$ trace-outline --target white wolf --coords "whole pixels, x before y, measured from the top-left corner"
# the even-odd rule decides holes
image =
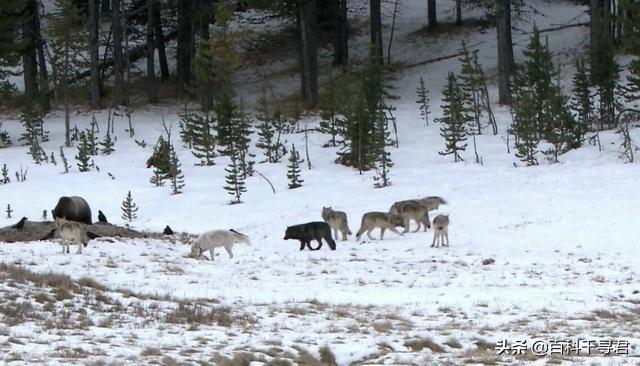
[[[192,244],[190,256],[195,258],[199,258],[205,250],[209,250],[210,254],[210,260],[214,261],[214,248],[219,247],[224,247],[229,255],[230,258],[233,258],[232,248],[234,244],[239,243],[251,244],[248,236],[247,236],[232,229],[230,230],[215,230],[202,233]]]
[[[433,224],[434,232],[433,241],[431,247],[439,247],[441,244],[448,247],[449,245],[448,229],[449,223],[449,215],[437,215],[433,220]],[[446,246],[444,240],[446,237]]]
[[[56,218],[55,221],[57,231],[62,239],[63,253],[69,253],[70,249],[70,243],[71,241],[75,242],[78,246],[77,254],[82,254],[82,248],[87,245],[89,238],[85,224],[80,222],[67,220],[62,218]]]

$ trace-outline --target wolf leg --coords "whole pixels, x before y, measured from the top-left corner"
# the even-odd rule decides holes
[[[383,240],[384,232],[385,232],[385,228],[381,228],[380,231],[380,240]]]
[[[403,231],[404,233],[408,233],[410,229],[410,221],[412,220],[405,218],[404,220],[404,224],[405,226]]]
[[[368,239],[375,240],[372,236],[371,233],[373,229],[369,229],[367,232],[367,236],[370,238]]]
[[[305,248],[306,244],[306,242],[302,240],[300,242],[300,251],[301,251]]]
[[[325,237],[325,239],[327,242],[331,250],[336,250],[336,244],[334,240],[330,237]]]
[[[79,241],[77,244],[78,244],[78,248],[76,254],[82,254],[82,249],[83,245],[82,242]]]
[[[224,247],[227,252],[228,253],[230,258],[233,258],[232,247],[232,245],[225,245]]]
[[[389,230],[401,236],[405,235],[404,234],[393,227],[392,227],[390,228],[389,229]]]
[[[210,248],[212,249],[209,249],[210,255],[210,261],[213,261],[214,259],[214,248]]]
[[[413,232],[415,233],[419,231],[421,227],[421,222],[417,220],[416,219],[417,227]]]

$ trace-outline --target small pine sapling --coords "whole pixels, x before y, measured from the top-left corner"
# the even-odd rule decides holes
[[[234,198],[230,203],[235,204],[241,203],[241,197],[244,192],[246,192],[245,179],[242,173],[239,160],[239,153],[232,143],[229,152],[230,164],[224,169],[227,173],[224,189]]]
[[[11,214],[13,213],[13,209],[11,208],[10,204],[7,204],[6,210],[5,211],[7,215],[6,218],[8,219],[12,218]]]
[[[133,201],[131,191],[129,191],[121,205],[122,214],[121,218],[127,221],[127,227],[133,220],[137,219],[137,213],[138,209],[137,205]]]
[[[460,152],[465,150],[467,146],[467,134],[466,127],[469,122],[473,121],[473,116],[470,115],[469,110],[465,105],[461,89],[454,74],[451,71],[448,76],[448,83],[443,90],[443,117],[435,120],[442,124],[441,131],[441,135],[445,140],[445,150],[438,153],[441,155],[454,155],[454,163],[465,160],[460,156]]]
[[[109,155],[113,152],[115,151],[114,146],[115,143],[115,139],[112,139],[111,136],[110,131],[107,129],[103,142],[100,143],[101,149],[100,149],[102,154],[105,155]]]
[[[430,101],[428,95],[428,91],[426,88],[424,80],[422,76],[420,76],[419,84],[416,90],[417,98],[416,103],[418,104],[421,118],[425,120],[426,125],[430,124],[429,123],[429,114],[431,113],[429,107],[429,103]]]
[[[300,164],[304,161],[300,159],[298,151],[296,149],[294,144],[293,144],[290,152],[288,168],[287,177],[289,180],[289,184],[288,182],[289,189],[293,189],[301,187],[304,181],[301,177],[301,173]]]
[[[6,184],[10,183],[9,172],[9,171],[6,164],[7,163],[3,164],[3,167],[1,171],[2,177],[0,180],[0,183],[5,184]]]
[[[388,121],[390,118],[386,115],[392,112],[383,106],[377,114],[376,120],[374,122],[374,127],[372,141],[372,149],[374,154],[373,159],[373,163],[376,173],[374,177],[374,188],[381,188],[391,186],[390,174],[390,170],[393,166],[393,163],[390,158],[390,153],[387,149],[387,146],[394,144],[390,139],[390,134],[388,130]]]
[[[54,152],[52,151],[49,159],[51,163],[55,166],[57,165],[57,161],[56,161]]]
[[[77,165],[80,172],[86,172],[91,169],[90,144],[85,133],[86,132],[81,132],[80,137],[80,143],[78,147],[78,153],[75,157],[77,161]]]
[[[181,169],[181,164],[178,159],[177,155],[172,145],[171,147],[170,152],[170,169],[169,173],[171,182],[171,186],[172,194],[174,195],[182,193],[182,189],[185,185],[184,180],[184,176]]]
[[[62,146],[60,146],[60,154],[61,160],[63,164],[64,169],[64,173],[69,173],[70,166],[68,163],[68,161],[64,153],[64,150]]]
[[[42,211],[42,220],[45,221],[46,221],[48,216],[47,217],[48,213],[46,209]]]

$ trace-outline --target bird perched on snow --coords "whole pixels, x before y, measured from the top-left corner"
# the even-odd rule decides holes
[[[27,220],[26,216],[25,218],[24,216],[20,221],[11,227],[13,229],[19,229],[19,230],[23,228],[25,223]]]
[[[98,212],[98,221],[101,223],[108,223],[107,219],[103,212],[100,209]]]
[[[164,229],[163,234],[166,235],[173,235],[174,233],[172,229],[167,225]]]

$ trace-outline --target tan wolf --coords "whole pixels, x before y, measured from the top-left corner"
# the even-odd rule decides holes
[[[62,218],[56,218],[55,220],[57,231],[62,239],[63,253],[70,253],[70,242],[72,241],[79,245],[76,254],[82,254],[82,248],[87,245],[89,238],[87,231],[86,224],[80,222],[67,220]]]
[[[330,226],[333,231],[334,236],[337,241],[338,239],[338,232],[342,233],[342,239],[343,241],[347,240],[347,236],[352,234],[349,228],[348,223],[346,212],[333,210],[331,207],[322,207],[322,217],[325,222]]]
[[[441,244],[448,247],[449,245],[448,229],[449,223],[449,215],[439,215],[434,218],[433,223],[434,232],[433,241],[431,247],[439,247]],[[446,246],[444,240],[446,237]]]
[[[368,237],[373,240],[375,239],[371,235],[371,231],[376,228],[380,228],[380,240],[383,240],[384,233],[387,229],[397,234],[402,236],[403,234],[395,229],[396,226],[404,227],[404,220],[398,215],[381,212],[368,212],[363,215],[360,228],[356,235],[356,239],[359,240],[362,234],[366,231]]]
[[[403,220],[405,225],[404,232],[405,233],[409,232],[410,224],[411,219],[416,222],[418,226],[413,232],[418,232],[422,226],[425,232],[431,227],[430,218],[429,220],[428,209],[424,205],[416,203],[408,203],[401,206],[399,211],[399,215]]]
[[[419,205],[423,206],[426,211],[427,218],[422,217],[422,215],[412,215],[406,214],[403,216],[413,216],[419,218],[419,220],[417,220],[412,217],[408,220],[406,222],[405,232],[408,232],[410,227],[409,223],[412,218],[418,225],[417,232],[420,228],[422,222],[423,226],[426,219],[429,223],[428,212],[435,210],[439,208],[440,204],[446,204],[447,202],[442,198],[438,196],[429,196],[418,199],[407,200],[396,202],[393,204],[389,210],[389,212],[393,214],[402,215],[403,208],[410,205]],[[429,226],[425,225],[425,230]]]

